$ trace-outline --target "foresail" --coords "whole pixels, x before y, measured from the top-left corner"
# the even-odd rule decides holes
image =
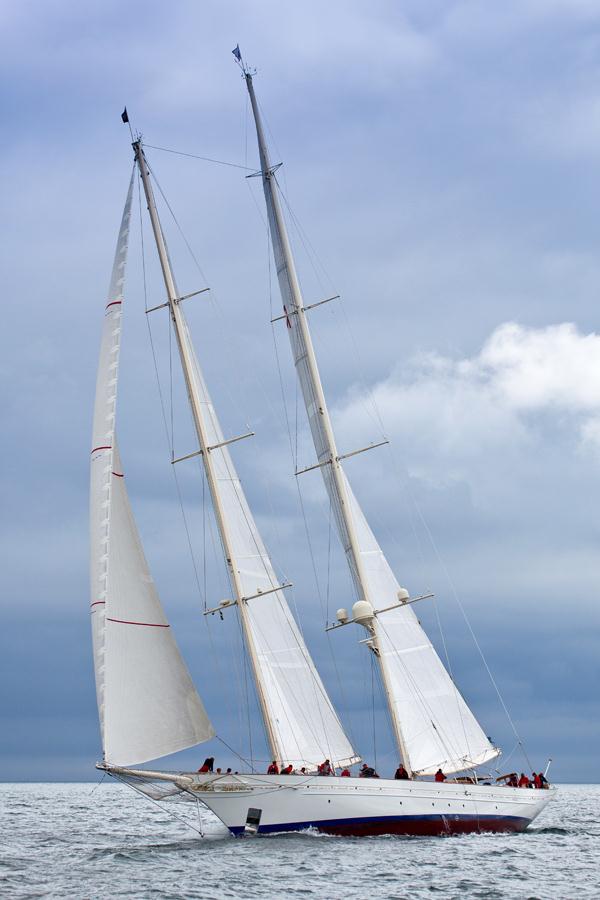
[[[359,760],[343,730],[282,591],[273,589],[278,587],[279,583],[249,507],[227,446],[220,446],[224,439],[218,419],[196,359],[186,322],[183,335],[185,350],[192,362],[193,389],[201,404],[219,496],[224,518],[229,531],[232,556],[243,592],[249,635],[269,720],[279,752],[279,761],[313,768],[327,757],[338,766]]]
[[[128,241],[133,183],[132,175],[118,239],[102,335],[94,414],[90,491],[91,583],[91,614],[96,685],[102,740],[105,762],[117,765],[140,764],[209,739],[214,733],[173,637],[148,569],[128,498],[116,441],[115,420],[124,276]]]

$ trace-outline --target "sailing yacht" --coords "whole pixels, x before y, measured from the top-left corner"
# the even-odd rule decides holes
[[[103,750],[100,768],[154,799],[179,798],[200,800],[236,835],[300,830],[309,827],[339,835],[428,834],[524,830],[552,798],[553,790],[528,790],[481,782],[475,770],[499,756],[449,676],[411,607],[414,600],[398,583],[352,491],[342,464],[346,455],[338,452],[308,324],[309,307],[304,304],[281,206],[276,170],[270,160],[251,72],[234,50],[243,73],[256,127],[262,181],[285,321],[316,453],[314,467],[321,471],[355,592],[352,610],[338,609],[336,629],[355,623],[363,630],[362,645],[377,659],[398,752],[409,776],[406,781],[318,775],[318,765],[328,758],[334,770],[360,762],[333,706],[285,597],[289,584],[279,583],[234,466],[229,446],[250,435],[225,438],[193,347],[183,308],[187,298],[178,291],[153,192],[150,169],[140,137],[133,141],[135,162],[120,229],[104,321],[96,391],[91,466],[91,610],[96,686]],[[150,574],[128,498],[115,429],[124,281],[134,176],[137,169],[146,201],[168,300],[164,303],[176,341],[199,448],[181,460],[198,456],[204,469],[233,597],[206,611],[238,615],[272,759],[290,763],[298,774],[228,774],[169,772],[136,768],[142,764],[209,740],[216,734],[175,641]],[[446,775],[464,774],[443,784],[427,779],[441,768]]]

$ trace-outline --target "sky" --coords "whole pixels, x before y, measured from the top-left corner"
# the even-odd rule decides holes
[[[101,325],[116,236],[132,164],[129,133],[119,117],[125,104],[178,223],[160,206],[181,291],[212,290],[187,304],[196,347],[226,433],[257,432],[233,451],[243,483],[278,572],[294,583],[292,601],[324,680],[359,751],[385,774],[397,764],[380,692],[355,628],[326,637],[323,625],[353,600],[318,473],[292,474],[314,460],[294,380],[284,327],[269,321],[281,312],[269,255],[260,182],[250,178],[258,159],[244,87],[230,51],[237,44],[257,73],[255,84],[283,188],[306,304],[340,293],[310,318],[341,451],[389,438],[390,445],[347,461],[347,474],[399,579],[414,595],[433,590],[436,600],[419,603],[421,621],[441,651],[440,621],[456,681],[488,734],[505,749],[507,769],[545,766],[557,781],[597,781],[599,740],[600,444],[600,100],[600,8],[590,0],[334,2],[105,2],[25,1],[1,9],[2,122],[4,327],[0,385],[3,419],[1,482],[0,778],[9,781],[95,780],[100,752],[89,627],[88,472],[93,397]],[[240,755],[266,753],[255,701],[245,708],[243,659],[235,620],[207,622],[200,612],[224,596],[223,568],[208,538],[203,550],[202,480],[192,464],[179,475],[193,553],[193,563],[169,460],[194,448],[179,374],[170,375],[167,320],[154,313],[151,326],[170,438],[165,433],[144,308],[143,258],[149,307],[164,298],[146,222],[142,234],[136,206],[130,244],[118,412],[121,449],[131,497],[152,571],[177,638],[219,736]],[[236,765],[233,753],[215,741],[166,762],[185,768],[212,751],[224,765]],[[153,147],[234,163],[222,166]],[[528,750],[523,762],[515,733]]]

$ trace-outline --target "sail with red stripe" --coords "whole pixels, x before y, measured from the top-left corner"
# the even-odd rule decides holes
[[[117,444],[115,425],[124,277],[127,254],[133,185],[132,175],[119,233],[103,326],[94,412],[90,481],[91,595],[90,603],[96,684],[104,760],[107,764],[124,766],[139,764],[195,745],[212,737],[214,732],[176,643],[149,570],[129,500]]]

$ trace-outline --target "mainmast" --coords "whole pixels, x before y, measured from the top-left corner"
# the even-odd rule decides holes
[[[180,304],[180,300],[156,206],[147,163],[140,139],[132,143],[143,185],[167,294],[167,301],[178,347],[194,424],[221,539],[244,635],[250,658],[262,715],[272,759],[280,759],[285,757],[277,739],[270,717],[259,668],[253,636],[248,620],[247,598],[245,597],[233,548],[233,541],[224,512],[217,474],[211,453],[216,447],[210,445],[200,400],[194,387],[193,371],[194,363],[187,338],[187,326]]]
[[[358,597],[354,610],[354,621],[365,626],[369,635],[369,644],[377,658],[396,742],[406,768],[412,775],[410,761],[393,697],[385,655],[380,651],[377,620],[353,519],[348,484],[341,464],[307,319],[307,312],[300,287],[281,205],[277,180],[275,174],[277,167],[271,164],[260,114],[254,90],[252,73],[242,65],[256,127],[261,167],[261,172],[276,266],[285,314],[289,324],[290,339],[308,413],[318,460],[333,506],[340,535]]]

